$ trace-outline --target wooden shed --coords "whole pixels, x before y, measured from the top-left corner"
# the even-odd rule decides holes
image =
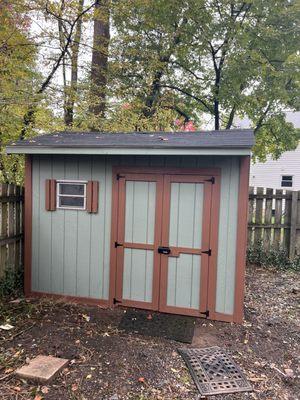
[[[118,305],[195,316],[204,316],[217,320],[241,322],[243,317],[244,278],[246,245],[248,185],[250,154],[254,139],[252,130],[208,131],[206,132],[147,133],[99,133],[65,132],[46,135],[13,143],[7,147],[7,153],[25,154],[25,291],[27,296],[48,295],[110,307]]]

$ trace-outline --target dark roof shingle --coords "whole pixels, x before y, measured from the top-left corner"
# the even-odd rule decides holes
[[[254,137],[253,130],[231,130],[209,131],[183,132],[162,132],[132,133],[111,133],[89,132],[61,132],[37,136],[31,139],[21,140],[10,144],[10,146],[27,147],[79,148],[170,148],[251,148],[254,143]]]

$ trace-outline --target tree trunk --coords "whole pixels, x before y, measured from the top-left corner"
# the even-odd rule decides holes
[[[67,99],[65,109],[65,122],[66,126],[72,126],[74,119],[74,106],[77,92],[78,80],[78,60],[80,43],[81,39],[82,29],[82,15],[77,21],[75,33],[73,42],[71,48],[71,79],[70,86],[67,92]],[[78,5],[78,15],[81,15],[83,11],[84,0],[79,0]]]
[[[110,0],[97,0],[95,5],[94,16],[94,24],[93,45],[91,71],[91,102],[89,108],[90,112],[94,114],[97,117],[104,117],[106,106],[105,102],[106,98],[107,75],[108,63],[108,50],[110,38],[110,26],[109,22],[110,14]]]

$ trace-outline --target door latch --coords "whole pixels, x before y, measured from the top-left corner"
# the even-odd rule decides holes
[[[167,255],[170,254],[171,251],[169,247],[158,247],[158,253]]]

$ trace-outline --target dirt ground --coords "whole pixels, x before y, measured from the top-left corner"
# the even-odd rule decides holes
[[[8,322],[15,327],[9,331],[0,331],[0,400],[45,399],[49,400],[80,399],[110,400],[133,399],[141,400],[168,399],[198,399],[198,394],[184,363],[176,350],[182,344],[165,339],[128,334],[118,331],[117,326],[124,310],[106,310],[96,307],[86,307],[42,300],[0,303],[0,323]],[[237,325],[210,321],[203,319],[198,320],[192,345],[201,347],[215,345],[223,346],[229,350],[235,360],[242,368],[253,385],[254,391],[250,393],[213,397],[210,399],[266,399],[295,400],[300,399],[300,275],[292,272],[280,272],[249,267],[247,273],[247,287],[244,325]],[[14,375],[14,370],[38,354],[51,355],[71,359],[70,363],[54,381],[44,386],[18,379]]]

